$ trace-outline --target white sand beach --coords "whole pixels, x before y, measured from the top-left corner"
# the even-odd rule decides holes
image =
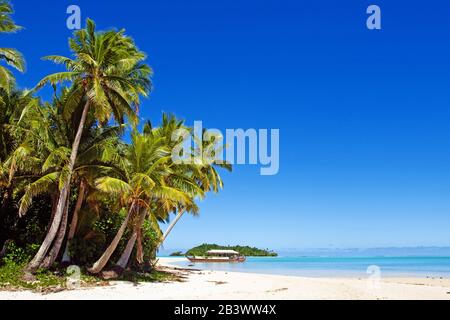
[[[430,278],[382,278],[378,283],[371,282],[363,278],[316,278],[217,271],[195,271],[174,268],[170,263],[182,258],[160,258],[161,268],[182,274],[184,279],[180,281],[155,283],[144,283],[136,284],[119,281],[114,281],[108,286],[93,287],[62,291],[57,293],[41,294],[29,291],[0,291],[0,299],[85,299],[89,300],[116,299],[179,299],[183,300],[206,299],[218,299],[222,300],[237,299],[450,299],[450,279]]]

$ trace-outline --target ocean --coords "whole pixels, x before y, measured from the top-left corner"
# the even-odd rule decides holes
[[[242,263],[193,263],[187,260],[179,261],[172,264],[182,267],[195,268],[205,270],[217,270],[235,272],[249,272],[254,273],[287,275],[316,277],[367,277],[373,274],[390,277],[398,276],[445,277],[450,277],[450,256],[441,257],[433,256],[407,256],[393,257],[376,256],[354,257],[340,257],[332,256],[328,257],[286,256],[280,256],[276,257],[247,257],[246,261]]]

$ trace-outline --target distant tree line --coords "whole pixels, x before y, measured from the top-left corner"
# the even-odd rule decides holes
[[[256,257],[261,256],[277,256],[278,254],[272,250],[266,249],[261,249],[254,247],[237,245],[233,246],[226,246],[215,244],[209,244],[205,243],[205,244],[200,245],[190,249],[184,254],[180,251],[175,252],[170,255],[172,256],[193,255],[197,256],[201,256],[206,255],[207,251],[212,250],[234,250],[245,256],[252,256]]]

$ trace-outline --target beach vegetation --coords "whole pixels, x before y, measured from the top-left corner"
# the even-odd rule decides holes
[[[0,0],[0,33],[13,33],[18,31],[22,28],[17,25],[11,16],[14,13],[12,5],[8,2],[4,0]],[[6,48],[0,47],[0,61],[9,66],[21,72],[25,71],[25,61],[21,53],[17,50],[13,48]],[[13,74],[10,69],[3,65],[0,65],[0,89],[8,92],[14,87],[15,81]]]
[[[176,251],[174,252],[173,252],[169,255],[172,257],[180,257],[186,255],[181,251]]]
[[[224,185],[218,169],[232,170],[227,162],[201,161],[182,165],[171,158],[172,151],[179,141],[172,138],[177,130],[183,129],[193,135],[193,129],[185,125],[184,121],[173,115],[164,114],[156,127],[150,121],[140,119],[139,114],[143,101],[152,91],[152,69],[147,63],[147,58],[123,29],[99,31],[93,20],[87,19],[85,28],[75,31],[69,41],[70,56],[50,55],[43,59],[60,65],[64,70],[43,77],[32,90],[19,89],[9,66],[23,72],[25,64],[21,54],[16,49],[0,49],[0,80],[0,285],[16,285],[20,287],[60,286],[65,275],[64,267],[74,264],[79,265],[84,276],[97,279],[107,274],[108,278],[161,280],[168,278],[153,268],[156,253],[183,214],[199,215],[198,202],[210,192],[218,192]],[[12,32],[20,30],[11,18],[12,8],[10,3],[0,0],[0,32]],[[48,85],[53,91],[51,98],[41,96],[41,89]],[[163,233],[163,224],[169,225]],[[212,142],[203,142],[205,147]]]

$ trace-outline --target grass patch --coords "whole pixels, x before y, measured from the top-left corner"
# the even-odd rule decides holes
[[[46,271],[38,271],[35,275],[36,281],[27,281],[23,279],[24,274],[23,270],[26,264],[7,263],[0,267],[0,289],[14,290],[21,289],[29,289],[35,291],[44,291],[47,289],[52,289],[56,290],[65,288],[65,278],[53,273]]]
[[[67,274],[65,269],[58,269],[54,271],[40,270],[34,274],[35,281],[28,281],[24,279],[24,274],[25,263],[20,264],[8,262],[0,266],[0,290],[31,290],[35,292],[46,293],[56,292],[69,289],[67,287]],[[154,270],[154,271],[145,273],[126,271],[118,278],[113,280],[118,280],[127,281],[135,283],[144,282],[155,282],[174,281],[179,280],[177,276],[171,273],[162,271]],[[89,287],[110,285],[110,281],[101,278],[93,275],[82,272],[80,276],[80,283],[81,287]]]

